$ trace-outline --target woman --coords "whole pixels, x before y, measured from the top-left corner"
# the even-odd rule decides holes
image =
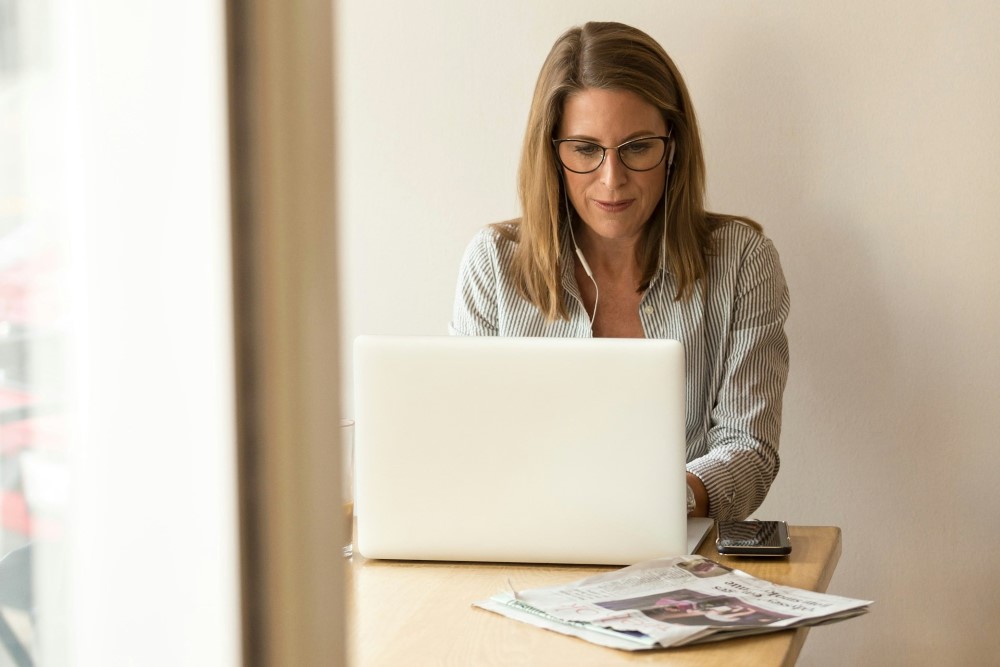
[[[678,70],[662,48],[644,32],[618,23],[590,23],[562,34],[548,55],[536,85],[523,147],[519,176],[522,219],[485,228],[470,244],[461,267],[451,332],[458,335],[670,338],[682,341],[685,349],[688,515],[743,520],[761,504],[777,472],[782,396],[787,375],[788,349],[783,327],[788,311],[787,290],[775,249],[756,223],[744,218],[714,214],[704,210],[704,162],[693,108]]]

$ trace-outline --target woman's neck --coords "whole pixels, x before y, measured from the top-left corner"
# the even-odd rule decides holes
[[[578,245],[592,270],[608,279],[617,281],[624,280],[637,283],[641,275],[641,271],[636,258],[636,248],[638,241],[638,237],[622,239],[607,239],[598,236],[581,223],[575,230],[575,237]]]

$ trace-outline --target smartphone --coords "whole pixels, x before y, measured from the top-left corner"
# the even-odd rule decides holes
[[[784,556],[791,553],[791,545],[788,537],[787,524],[783,521],[754,521],[718,521],[717,550],[720,554],[746,556]]]

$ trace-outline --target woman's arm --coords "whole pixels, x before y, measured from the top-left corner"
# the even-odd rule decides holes
[[[745,519],[762,503],[779,469],[778,444],[780,435],[782,400],[788,372],[788,347],[784,327],[789,307],[788,291],[776,251],[769,240],[760,236],[760,242],[750,249],[739,270],[736,280],[726,344],[721,348],[725,354],[719,388],[711,413],[710,427],[707,436],[708,453],[688,464],[688,471],[702,482],[707,493],[709,516],[718,519]]]

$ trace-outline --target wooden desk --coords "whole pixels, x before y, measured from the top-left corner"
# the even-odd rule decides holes
[[[346,563],[346,577],[350,665],[358,667],[387,666],[453,665],[457,666],[524,665],[608,666],[642,664],[699,665],[794,665],[806,638],[807,628],[684,648],[638,652],[628,652],[607,648],[523,623],[471,606],[473,602],[507,589],[508,577],[517,589],[557,585],[616,568],[606,567],[549,566],[497,564],[377,561],[356,556]],[[773,582],[821,592],[826,591],[841,554],[841,532],[837,527],[791,527],[790,532],[794,553],[787,559],[740,559],[721,556],[714,551],[714,531],[698,552],[719,562]]]

